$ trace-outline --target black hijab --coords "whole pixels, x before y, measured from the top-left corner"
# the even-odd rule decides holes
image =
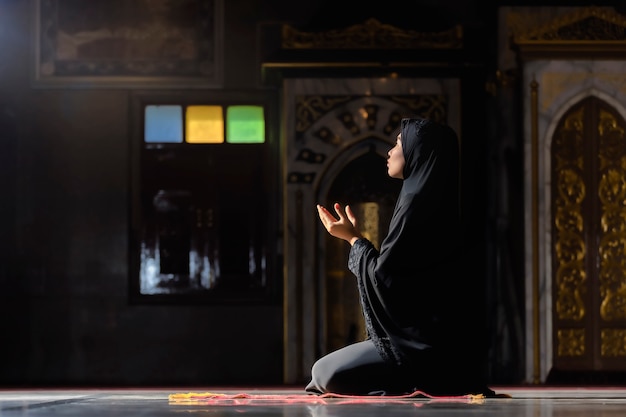
[[[401,124],[401,141],[405,162],[402,187],[391,220],[388,234],[381,244],[380,252],[375,262],[361,265],[359,284],[364,294],[364,310],[371,327],[370,334],[382,351],[381,355],[398,364],[410,361],[412,355],[419,351],[449,344],[454,318],[449,315],[455,310],[455,297],[451,297],[458,279],[459,219],[459,156],[457,135],[450,127],[425,119],[402,119]]]
[[[414,277],[420,272],[439,264],[448,257],[458,242],[457,234],[459,229],[459,161],[458,140],[456,134],[450,127],[425,119],[402,119],[401,124],[401,138],[403,154],[405,161],[402,186],[391,221],[388,234],[382,243],[377,272],[378,278],[391,285],[396,278],[405,276]]]

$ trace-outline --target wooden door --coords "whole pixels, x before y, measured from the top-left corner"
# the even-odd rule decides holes
[[[551,153],[552,270],[553,358],[554,370],[580,372],[626,372],[626,143],[624,118],[613,108],[599,98],[589,97],[574,105],[561,119],[553,137]]]

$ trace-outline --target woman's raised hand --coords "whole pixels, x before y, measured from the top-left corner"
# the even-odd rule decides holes
[[[324,207],[318,204],[317,207],[319,217],[327,231],[333,236],[347,241],[352,245],[358,239],[362,237],[357,227],[357,221],[349,205],[345,205],[345,209],[339,204],[335,202],[334,207],[338,217],[338,219]]]

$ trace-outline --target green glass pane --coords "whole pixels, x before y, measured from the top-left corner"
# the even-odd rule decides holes
[[[228,106],[227,111],[226,140],[230,143],[265,143],[265,127],[264,110],[263,106],[241,105]]]
[[[183,128],[182,107],[178,105],[149,105],[145,107],[144,134],[144,141],[148,143],[182,143],[183,139]]]

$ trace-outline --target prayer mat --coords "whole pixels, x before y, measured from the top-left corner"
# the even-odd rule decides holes
[[[391,396],[373,396],[347,395],[332,393],[327,393],[319,395],[311,394],[261,394],[244,392],[232,394],[205,392],[174,393],[169,395],[169,403],[175,405],[234,405],[238,406],[245,405],[306,404],[329,404],[390,403],[407,402],[407,400],[426,400],[430,403],[434,401],[441,402],[483,403],[485,399],[485,395],[439,396],[433,396],[420,391],[416,391],[410,394]],[[419,406],[420,401],[413,401]]]

